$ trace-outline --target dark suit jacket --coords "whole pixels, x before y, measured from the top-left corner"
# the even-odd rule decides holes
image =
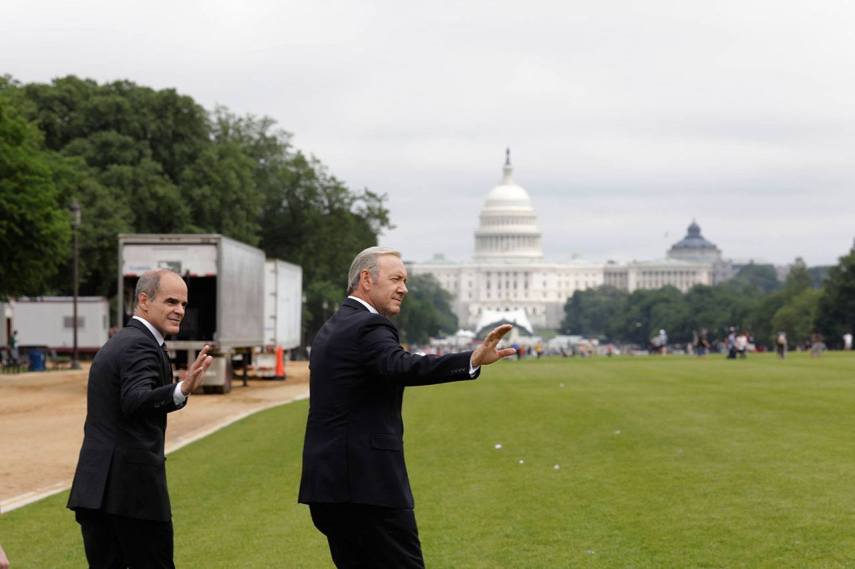
[[[388,318],[373,314],[357,301],[346,299],[339,310],[321,328],[312,345],[310,364],[310,406],[303,452],[303,467],[299,498],[301,503],[353,503],[400,508],[413,508],[413,500],[403,455],[403,426],[401,411],[404,387],[472,379],[469,374],[471,351],[443,356],[419,356],[408,353],[400,345],[397,329]]]
[[[167,521],[172,518],[166,481],[164,446],[167,413],[177,409],[173,398],[174,386],[168,358],[148,329],[140,321],[132,320],[107,342],[94,358],[88,379],[87,414],[84,427],[84,438],[68,504],[70,509],[85,508],[140,519]]]

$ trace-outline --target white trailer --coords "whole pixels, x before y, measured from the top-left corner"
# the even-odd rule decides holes
[[[302,270],[300,266],[274,259],[268,259],[265,264],[265,314],[264,318],[265,328],[264,344],[270,348],[281,347],[287,350],[300,346],[301,334],[302,300]]]
[[[205,344],[212,346],[215,359],[205,378],[203,385],[206,391],[228,392],[231,388],[231,358],[238,353],[247,354],[264,345],[264,303],[265,257],[261,250],[217,234],[120,234],[119,239],[119,301],[118,314],[129,318],[132,311],[134,287],[141,274],[151,269],[168,268],[183,276],[188,286],[188,303],[179,335],[167,341],[167,347],[175,353],[179,368],[192,360]]]
[[[25,297],[10,301],[14,330],[18,331],[17,342],[19,346],[45,346],[59,353],[71,353],[73,349],[74,317],[73,297],[39,297],[29,298]],[[109,335],[109,304],[107,299],[102,297],[78,297],[78,352],[95,354],[107,340]]]
[[[264,336],[265,350],[255,356],[254,370],[257,377],[284,379],[284,363],[285,351],[301,345],[302,301],[302,267],[276,259],[268,259],[265,264],[265,296]]]

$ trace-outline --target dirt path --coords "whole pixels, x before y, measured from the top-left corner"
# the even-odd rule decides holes
[[[60,371],[11,375],[0,375],[0,513],[30,502],[37,497],[64,489],[70,484],[82,440],[86,405],[86,384],[88,373],[86,369],[78,371]],[[167,432],[167,453],[256,411],[307,397],[308,391],[308,372],[306,362],[289,362],[286,368],[287,382],[252,380],[244,388],[241,381],[234,382],[232,392],[227,395],[193,395],[187,408],[170,414]]]

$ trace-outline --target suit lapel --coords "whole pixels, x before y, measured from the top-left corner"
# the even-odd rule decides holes
[[[132,318],[127,325],[142,330],[145,334],[156,347],[158,352],[160,355],[162,372],[161,377],[161,385],[165,385],[173,381],[171,364],[166,353],[161,346],[157,344],[157,341],[148,328],[141,322]]]

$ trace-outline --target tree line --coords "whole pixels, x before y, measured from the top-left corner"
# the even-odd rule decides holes
[[[304,331],[308,341],[344,297],[348,267],[356,252],[376,244],[379,234],[392,227],[384,196],[366,189],[354,190],[335,177],[321,161],[294,148],[291,135],[270,118],[235,114],[223,106],[208,111],[190,97],[169,89],[156,90],[124,80],[105,83],[69,76],[46,83],[23,84],[8,76],[0,77],[0,299],[18,296],[71,295],[71,203],[80,203],[83,221],[79,229],[80,267],[80,294],[115,297],[118,233],[220,233],[262,249],[267,256],[302,265],[304,282]],[[403,315],[408,328],[418,337],[439,332],[434,304],[419,300],[420,290],[435,294],[429,282],[414,287],[414,314]]]
[[[308,341],[342,300],[349,263],[359,250],[377,243],[378,236],[392,227],[385,196],[366,189],[354,190],[335,177],[321,161],[294,148],[290,134],[269,117],[239,116],[221,106],[208,111],[191,97],[170,89],[157,90],[125,80],[102,83],[69,75],[46,83],[23,84],[8,76],[0,77],[0,299],[18,296],[67,295],[71,293],[71,204],[78,201],[83,211],[80,233],[80,294],[115,298],[118,233],[219,233],[261,248],[266,254],[304,267],[304,333]],[[748,266],[732,281],[713,287],[697,286],[684,295],[674,288],[626,292],[605,288],[577,292],[566,304],[563,332],[602,336],[643,345],[659,328],[665,328],[673,341],[688,342],[694,330],[704,327],[716,334],[732,324],[749,329],[762,344],[781,328],[796,342],[816,328],[832,343],[855,324],[855,262],[850,251],[820,284],[821,273],[797,263],[785,283],[778,283],[772,267]],[[449,295],[428,275],[411,278],[409,296],[398,319],[404,340],[424,344],[429,336],[453,332],[457,326]]]
[[[773,267],[769,265],[747,265],[732,279],[716,286],[696,285],[684,294],[674,287],[628,292],[607,286],[577,292],[566,301],[562,333],[604,337],[613,341],[646,346],[661,328],[666,330],[670,341],[676,343],[690,343],[695,333],[706,328],[711,339],[724,337],[731,326],[751,333],[758,344],[770,349],[778,332],[783,330],[792,345],[807,343],[813,333],[821,334],[829,346],[836,347],[842,344],[842,334],[855,331],[855,246],[831,268],[808,268],[801,259],[796,259],[784,283],[779,282]]]

